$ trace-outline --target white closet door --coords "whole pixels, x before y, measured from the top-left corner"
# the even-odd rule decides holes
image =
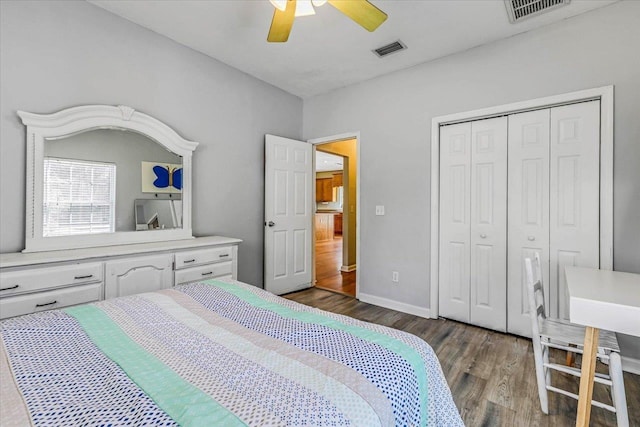
[[[501,117],[472,122],[471,163],[471,187],[470,290],[470,320],[473,324],[501,331],[506,331],[507,323],[506,303],[507,213],[507,117]]]
[[[511,333],[531,337],[531,332],[525,276],[524,259],[538,252],[541,258],[545,297],[547,308],[549,303],[549,271],[548,267],[549,251],[549,129],[550,111],[548,109],[509,115],[508,188],[508,320],[507,330]]]
[[[470,272],[470,196],[471,122],[440,127],[440,208],[439,307],[440,315],[455,320],[469,322]]]
[[[591,101],[551,109],[550,180],[551,195],[550,202],[550,316],[569,320],[568,292],[565,281],[564,265],[599,268],[599,197],[600,101]]]

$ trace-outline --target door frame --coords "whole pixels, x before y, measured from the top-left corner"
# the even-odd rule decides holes
[[[488,118],[594,100],[600,100],[600,265],[600,269],[613,270],[613,177],[614,113],[614,85],[600,87],[491,107],[434,117],[431,126],[431,226],[430,273],[430,318],[437,318],[439,311],[438,303],[439,293],[439,204],[440,126],[445,125]]]
[[[360,151],[360,132],[356,131],[319,138],[308,139],[307,142],[313,145],[313,172],[315,176],[315,166],[316,146],[328,143],[354,139],[356,144],[356,160],[357,164],[356,177],[356,270],[360,267],[360,204],[361,196],[360,192],[361,176]],[[315,249],[315,221],[312,221],[313,236],[311,240],[312,250],[312,282],[315,283],[316,276],[315,263],[316,258]],[[360,274],[356,272],[356,289],[355,298],[359,300],[360,284]],[[316,205],[315,198],[315,185],[312,185],[312,199],[311,201],[314,214]]]

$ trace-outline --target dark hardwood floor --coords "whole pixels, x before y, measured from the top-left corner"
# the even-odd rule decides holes
[[[549,393],[549,415],[544,415],[540,409],[534,370],[533,352],[530,340],[444,319],[427,319],[367,304],[345,296],[315,288],[286,295],[285,297],[310,306],[410,332],[422,338],[432,346],[438,356],[456,403],[466,426],[574,426],[577,402],[570,398],[554,393]],[[624,373],[624,379],[631,426],[640,426],[640,376]],[[614,413],[593,407],[590,426],[616,426],[616,419]],[[578,382],[576,378],[554,372],[552,384],[578,393]],[[596,383],[594,390],[594,398],[610,404],[608,389]],[[554,354],[557,363],[564,363],[565,352],[558,352]],[[605,372],[604,366],[599,365],[598,371]]]
[[[348,272],[339,271],[342,264],[342,238],[339,234],[334,239],[317,242],[315,247],[316,253],[316,287],[352,297],[355,297],[355,291],[356,271]]]

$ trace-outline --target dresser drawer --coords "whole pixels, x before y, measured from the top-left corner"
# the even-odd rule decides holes
[[[232,273],[232,262],[224,262],[207,265],[181,270],[175,271],[175,281],[174,279],[175,285],[196,281],[219,277],[225,277],[223,276],[231,277]]]
[[[100,300],[102,293],[102,283],[97,283],[93,284],[76,286],[55,290],[25,295],[16,296],[0,299],[0,318],[4,318],[33,313],[41,311],[50,310]]]
[[[4,271],[0,274],[0,298],[8,296],[43,290],[49,289],[61,286],[101,282],[103,278],[103,268],[102,263],[89,263],[50,267],[36,268],[28,270],[21,270],[8,272]]]
[[[175,254],[175,269],[177,270],[194,266],[199,265],[213,263],[223,261],[229,261],[233,259],[233,246],[225,246],[223,247],[215,248],[191,251],[183,252],[179,252]]]

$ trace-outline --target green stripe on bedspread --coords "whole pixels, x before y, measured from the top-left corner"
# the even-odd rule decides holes
[[[161,408],[178,423],[183,426],[244,426],[244,423],[208,395],[186,381],[126,335],[114,321],[98,307],[91,305],[86,305],[63,309],[66,313],[74,317],[80,324],[94,344],[108,357],[121,367],[126,374]]]
[[[254,293],[231,284],[212,279],[201,282],[210,285],[218,287],[234,295],[248,303],[256,307],[271,311],[283,317],[295,319],[303,322],[315,324],[346,332],[364,340],[381,346],[405,358],[415,371],[419,387],[421,403],[421,414],[422,426],[426,425],[427,391],[427,374],[423,359],[415,349],[408,345],[389,336],[361,327],[345,324],[318,313],[304,312],[299,312],[279,304],[264,300]]]

